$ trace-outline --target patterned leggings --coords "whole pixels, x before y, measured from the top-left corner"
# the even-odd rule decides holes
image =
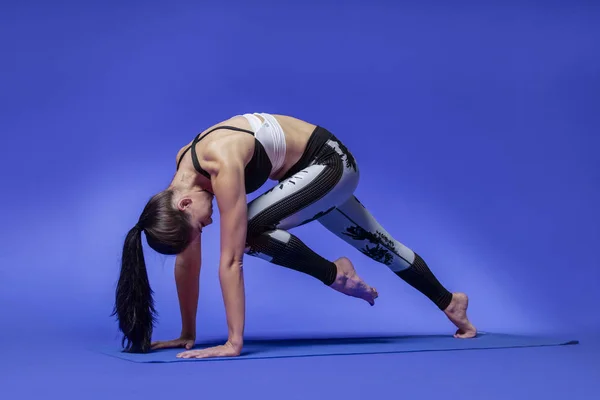
[[[330,286],[336,278],[337,266],[314,252],[288,230],[316,220],[330,231],[372,259],[387,266],[396,274],[425,295],[441,309],[447,308],[452,296],[437,280],[419,255],[392,237],[360,202],[353,194],[359,182],[359,171],[353,156],[338,139],[324,128],[318,127],[311,137],[304,155],[299,161],[277,185],[248,204],[248,228],[246,253],[285,267],[311,275]]]

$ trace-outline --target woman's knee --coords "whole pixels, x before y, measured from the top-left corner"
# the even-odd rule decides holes
[[[269,225],[258,219],[252,219],[248,221],[247,228],[247,239],[252,240],[258,238],[268,231],[275,229],[275,227]]]

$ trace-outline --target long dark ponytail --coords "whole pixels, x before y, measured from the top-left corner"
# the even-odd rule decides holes
[[[125,352],[141,353],[149,352],[152,334],[157,315],[154,305],[153,294],[149,281],[144,256],[142,242],[142,232],[145,231],[148,244],[156,251],[162,254],[173,255],[182,252],[190,242],[193,229],[186,214],[173,206],[173,191],[166,190],[152,197],[145,207],[138,223],[128,232],[123,245],[120,274],[117,284],[115,296],[115,303],[112,315],[117,317],[119,329],[123,333],[122,344]]]
[[[119,328],[123,333],[122,344],[125,352],[148,352],[156,315],[153,298],[153,292],[150,286],[144,258],[142,243],[142,228],[137,224],[127,234],[123,248],[120,274],[116,290],[115,308],[113,314],[118,316]]]

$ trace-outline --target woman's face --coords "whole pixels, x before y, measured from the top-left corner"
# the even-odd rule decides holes
[[[206,190],[198,189],[194,189],[194,190],[183,193],[178,202],[178,208],[190,215],[190,220],[194,228],[202,232],[202,228],[211,224],[212,223],[213,203],[214,195]]]

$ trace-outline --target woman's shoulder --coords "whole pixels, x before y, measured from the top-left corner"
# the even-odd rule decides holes
[[[187,152],[193,144],[197,136],[200,141],[204,140],[204,136],[210,133],[207,141],[212,143],[210,148],[214,149],[215,147],[219,148],[223,141],[234,144],[230,141],[237,142],[239,138],[243,143],[239,146],[225,146],[232,150],[236,149],[245,154],[248,147],[246,141],[250,139],[254,141],[254,137],[246,133],[252,131],[250,124],[243,115],[236,115],[212,125],[197,134],[187,143],[178,150],[176,156],[176,162],[178,166],[181,159]],[[230,127],[241,129],[248,132],[242,132],[226,129]]]

